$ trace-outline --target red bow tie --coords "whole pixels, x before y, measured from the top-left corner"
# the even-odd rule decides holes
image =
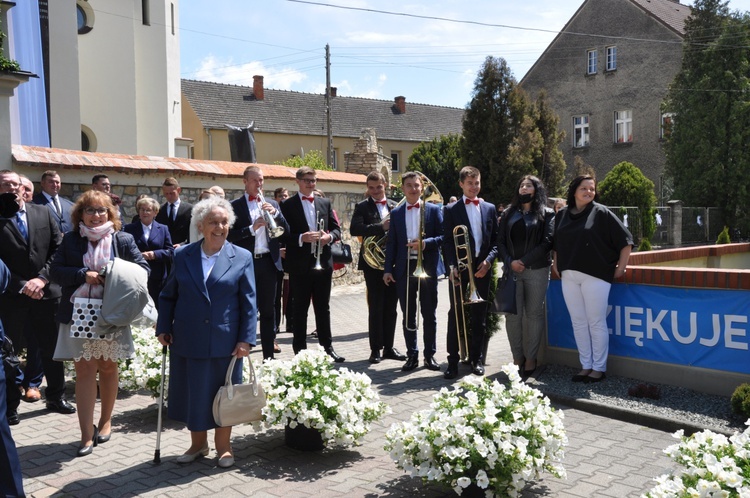
[[[412,205],[407,205],[407,210],[411,210],[413,208],[419,208],[420,204],[418,201],[417,203],[416,203]]]
[[[302,199],[305,200],[306,200],[312,203],[314,200],[314,196],[309,197],[305,196],[302,196]]]
[[[470,204],[479,205],[479,199],[476,199],[472,200],[467,198],[466,200],[465,198],[465,203],[466,205]]]
[[[250,201],[254,201],[258,203],[261,203],[261,197],[259,196],[255,197],[250,197],[249,199]]]
[[[374,201],[376,204],[385,205],[386,205],[387,201],[388,200],[382,199],[384,200]]]

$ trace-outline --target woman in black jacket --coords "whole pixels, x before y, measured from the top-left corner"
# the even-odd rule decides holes
[[[546,206],[546,191],[541,181],[533,175],[525,175],[519,182],[516,193],[510,205],[503,213],[499,227],[497,241],[499,255],[505,265],[505,271],[512,271],[512,275],[516,280],[516,292],[517,314],[507,316],[506,327],[514,361],[524,378],[530,376],[537,367],[536,357],[545,327],[544,306],[550,271],[554,212]]]

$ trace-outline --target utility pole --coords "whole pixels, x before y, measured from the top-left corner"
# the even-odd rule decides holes
[[[334,159],[333,155],[334,153],[332,132],[331,123],[331,106],[332,102],[331,95],[330,64],[330,49],[328,44],[326,44],[326,51],[325,55],[326,59],[326,116],[327,138],[327,164],[329,168],[333,168],[334,163]]]

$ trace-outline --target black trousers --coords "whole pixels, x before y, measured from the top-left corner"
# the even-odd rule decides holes
[[[459,308],[458,321],[463,325],[462,311],[465,315],[465,322],[471,333],[467,331],[468,341],[468,354],[470,362],[484,361],[483,354],[483,348],[486,331],[486,319],[489,303],[485,301],[484,303],[463,305],[463,311]],[[460,358],[459,351],[456,318],[456,306],[452,289],[449,296],[451,305],[448,316],[447,348],[449,364],[457,365]],[[487,300],[489,291],[491,274],[489,270],[483,278],[474,278],[476,289],[480,297]],[[464,288],[468,287],[469,278],[468,271],[463,271],[461,277]],[[461,287],[456,286],[456,297],[463,291]]]
[[[31,334],[38,345],[47,386],[45,393],[47,401],[57,401],[63,398],[65,388],[64,363],[52,360],[56,346],[58,328],[54,318],[59,302],[59,298],[52,299],[34,300],[24,295],[19,294],[10,296],[6,294],[0,298],[0,316],[6,333],[15,344],[20,344],[24,329]]]
[[[254,266],[256,289],[256,301],[259,313],[261,344],[264,359],[274,359],[274,341],[276,337],[276,290],[278,271],[273,261],[272,257],[268,254],[254,260]]]
[[[367,291],[368,315],[368,332],[371,351],[390,350],[394,345],[395,330],[397,321],[397,311],[398,295],[392,287],[386,286],[383,280],[383,271],[374,269],[368,267],[363,270]]]
[[[0,367],[0,496],[25,496],[22,481],[22,475],[19,457],[17,451],[6,416],[7,405],[6,404],[6,382],[4,369]],[[2,329],[0,329],[0,341],[2,337]],[[14,385],[12,389],[18,390]]]
[[[314,312],[319,344],[324,347],[331,347],[332,339],[329,302],[331,291],[333,270],[331,268],[316,271],[312,269],[306,272],[290,273],[290,291],[294,304],[293,317],[294,326],[293,349],[295,353],[307,348],[307,324],[308,312],[311,300]]]

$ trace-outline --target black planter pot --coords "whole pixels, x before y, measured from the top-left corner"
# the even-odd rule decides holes
[[[462,491],[461,498],[485,498],[487,490],[480,487],[474,483],[472,483]]]
[[[289,424],[285,428],[285,445],[291,448],[303,451],[317,451],[322,450],[324,446],[321,432],[317,429],[305,427],[304,425],[299,424],[294,428],[290,428]]]

